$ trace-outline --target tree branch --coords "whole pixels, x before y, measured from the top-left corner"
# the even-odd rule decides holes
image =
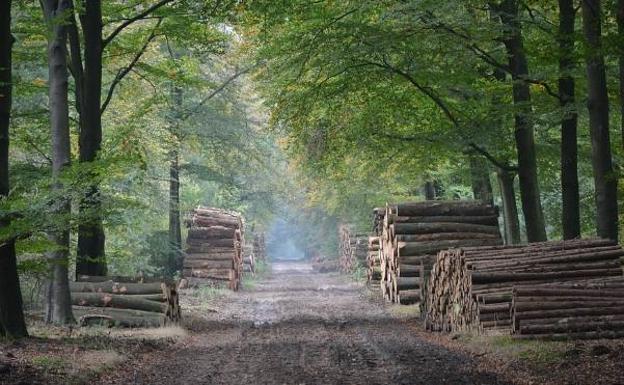
[[[103,104],[100,110],[100,114],[103,114],[110,102],[114,93],[115,88],[121,81],[134,67],[137,64],[141,57],[146,51],[150,43],[156,36],[156,32],[162,21],[160,18],[156,25],[141,48],[137,53],[131,62],[125,67],[119,70],[117,74],[113,80],[109,88],[107,95]]]
[[[148,15],[153,12],[170,2],[175,0],[160,0],[159,2],[153,5],[142,12],[128,19],[121,24],[107,37],[103,39],[102,44],[102,50],[120,33],[127,27],[137,21],[143,19]]]

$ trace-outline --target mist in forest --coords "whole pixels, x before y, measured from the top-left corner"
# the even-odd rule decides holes
[[[280,219],[275,221],[268,232],[267,247],[268,254],[272,259],[291,260],[299,260],[304,258],[305,254],[303,250],[296,245],[297,233],[297,227],[282,219]]]

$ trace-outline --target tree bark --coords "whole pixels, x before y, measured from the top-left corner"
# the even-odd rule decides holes
[[[424,187],[424,194],[425,200],[435,200],[436,198],[436,193],[433,182],[429,181],[426,181]]]
[[[469,160],[471,179],[473,193],[474,199],[482,201],[493,206],[494,202],[491,181],[490,182],[489,167],[487,161],[482,157],[475,155],[469,155]]]
[[[169,237],[170,249],[169,272],[172,276],[173,273],[181,268],[181,255],[182,241],[181,232],[180,209],[180,202],[179,161],[179,157],[177,149],[170,151],[170,184],[169,188],[170,192],[169,219]]]
[[[505,238],[506,244],[520,244],[520,230],[514,185],[514,181],[515,177],[514,173],[503,170],[499,170],[497,173],[501,194],[502,201]]]
[[[619,82],[619,101],[621,120],[620,119],[621,124],[620,128],[621,132],[621,144],[624,149],[624,0],[618,0],[616,7],[616,17],[618,28],[618,37],[619,45],[618,50]]]
[[[10,116],[12,104],[12,48],[14,40],[11,31],[11,0],[0,2],[0,199],[6,198],[9,193],[9,136]],[[17,267],[14,241],[11,239],[6,240],[0,240],[0,336],[7,336],[13,338],[24,337],[28,335],[24,319],[22,304],[22,298]],[[9,220],[0,219],[0,226],[4,227],[10,224]]]
[[[559,25],[559,95],[563,116],[561,123],[561,176],[562,198],[562,219],[563,239],[579,238],[581,234],[580,223],[579,190],[577,163],[577,120],[578,116],[575,103],[575,81],[572,74],[575,67],[574,56],[574,39],[575,12],[573,0],[559,0],[560,20]]]
[[[546,240],[545,224],[542,210],[537,170],[536,152],[530,102],[531,102],[529,85],[526,80],[529,74],[527,60],[523,44],[521,23],[519,19],[519,0],[503,0],[498,9],[499,15],[505,32],[503,40],[507,52],[513,83],[513,101],[516,108],[515,119],[515,137],[518,160],[518,170],[522,207],[524,213],[527,236],[529,242],[536,242]]]
[[[79,139],[79,161],[84,164],[95,161],[101,148],[102,134],[101,114],[100,110],[102,81],[102,17],[100,0],[90,0],[85,2],[85,12],[81,19],[84,41],[84,77],[83,102],[81,106],[82,124]],[[107,266],[105,258],[105,235],[102,222],[100,189],[96,180],[97,176],[87,170],[86,180],[92,181],[87,188],[80,204],[80,216],[82,221],[78,228],[78,240],[76,270],[76,276],[83,275],[107,275]]]
[[[70,143],[68,89],[67,54],[66,50],[67,36],[66,14],[72,11],[70,0],[42,0],[42,4],[44,15],[49,29],[48,52],[49,86],[49,103],[51,126],[52,148],[52,165],[53,189],[56,195],[52,207],[54,214],[58,218],[55,224],[56,228],[49,232],[49,237],[57,249],[48,253],[48,257],[51,269],[47,297],[46,321],[51,323],[64,324],[74,323],[71,305],[68,274],[69,228],[70,201],[64,197],[63,188],[60,178],[61,173],[70,163]]]
[[[602,13],[600,0],[584,0],[582,4],[583,28],[588,50],[586,54],[586,66],[588,86],[588,98],[589,124],[592,147],[592,163],[594,175],[595,195],[597,210],[597,232],[600,237],[617,240],[618,236],[617,178],[613,169],[610,144],[609,123],[609,106],[604,59],[602,51],[601,24]]]

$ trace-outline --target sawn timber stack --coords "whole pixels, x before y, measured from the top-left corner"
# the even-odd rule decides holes
[[[238,290],[243,268],[244,223],[241,214],[220,209],[203,207],[198,207],[192,211],[186,223],[189,228],[187,242],[186,254],[183,266],[183,276],[188,279],[191,284],[205,283],[214,285],[225,284],[232,290]]]
[[[354,271],[359,267],[365,267],[367,262],[368,246],[368,234],[358,233],[354,231],[352,226],[344,225],[339,227],[340,249],[340,256],[339,261],[342,272],[349,273]]]
[[[498,245],[502,244],[498,223],[498,212],[496,208],[479,201],[423,201],[425,202],[402,203],[387,206],[383,219],[382,232],[380,236],[380,249],[379,260],[381,277],[380,284],[383,296],[390,301],[405,304],[421,304],[424,299],[428,275],[438,252],[452,247]],[[381,217],[376,211],[375,221]]]

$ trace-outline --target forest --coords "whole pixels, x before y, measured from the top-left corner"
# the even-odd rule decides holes
[[[198,206],[217,207],[241,214],[248,232],[267,233],[268,254],[275,259],[337,259],[340,246],[339,229],[344,223],[370,233],[374,208],[400,202],[474,200],[497,207],[497,223],[505,245],[599,237],[617,242],[622,231],[619,214],[624,188],[619,182],[624,161],[624,0],[445,0],[4,0],[0,2],[0,339],[27,338],[32,321],[57,326],[75,325],[79,317],[72,312],[72,286],[83,277],[143,277],[178,281],[184,274],[185,245],[190,242],[187,219]]]

